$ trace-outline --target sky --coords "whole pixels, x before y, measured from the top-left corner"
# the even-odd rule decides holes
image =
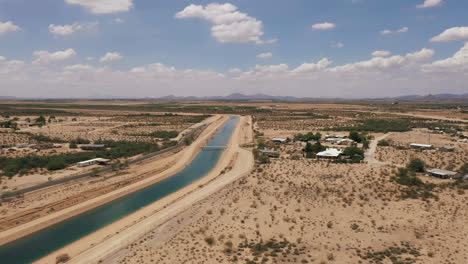
[[[370,98],[418,94],[457,93],[468,93],[468,1],[457,0],[232,0],[227,2],[167,0],[0,0],[0,96],[47,98],[120,97],[139,98],[171,95],[184,96],[209,96],[235,93],[311,97]]]

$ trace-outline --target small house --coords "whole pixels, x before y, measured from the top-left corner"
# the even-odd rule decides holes
[[[414,143],[410,144],[411,149],[412,148],[417,149],[429,150],[434,148],[433,145],[425,144],[419,144]]]
[[[283,144],[288,142],[288,139],[286,138],[274,138],[273,137],[272,142],[276,143]]]
[[[343,140],[343,138],[339,137],[331,137],[324,140],[327,142],[333,144],[337,144]]]
[[[80,145],[80,147],[82,150],[100,150],[105,149],[105,145],[103,144],[84,144]]]
[[[265,150],[261,150],[261,153],[269,157],[275,158],[279,158],[280,157],[280,153],[279,151]]]
[[[338,157],[344,152],[340,149],[332,148],[327,148],[326,150],[318,153],[316,155],[317,158],[332,159],[340,158]]]
[[[354,140],[348,139],[343,139],[337,142],[338,145],[352,146],[356,146],[357,144]]]
[[[431,169],[427,170],[427,172],[428,174],[434,177],[445,179],[453,179],[457,174],[457,172],[450,171],[446,170],[438,169]]]
[[[102,165],[107,165],[110,161],[111,160],[100,158],[96,158],[94,159],[88,160],[80,162],[78,162],[78,166],[81,167],[85,167],[97,164]]]
[[[444,152],[454,152],[455,148],[452,146],[442,146],[444,147],[440,147],[440,150]]]

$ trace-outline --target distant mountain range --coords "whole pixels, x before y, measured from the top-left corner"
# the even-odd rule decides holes
[[[239,93],[234,93],[227,96],[216,96],[200,97],[190,96],[186,97],[182,96],[176,96],[172,95],[163,97],[153,98],[157,100],[171,100],[178,101],[182,100],[205,101],[275,101],[342,101],[365,100],[380,100],[403,101],[468,101],[468,93],[462,94],[451,94],[417,95],[411,95],[395,97],[373,98],[350,99],[336,98],[318,98],[304,97],[282,96],[275,96],[263,94],[259,94],[247,95]]]
[[[394,97],[370,98],[358,98],[352,99],[338,98],[319,98],[305,97],[283,96],[275,96],[264,94],[255,94],[249,95],[238,93],[234,93],[226,96],[207,96],[203,97],[191,96],[176,96],[172,95],[156,98],[152,97],[142,98],[107,97],[91,98],[92,97],[84,98],[25,98],[20,98],[9,96],[0,96],[0,101],[13,100],[153,100],[176,101],[328,101],[332,102],[355,101],[361,100],[370,101],[400,101],[404,102],[417,101],[435,101],[446,101],[468,102],[468,93],[460,94],[452,94],[444,93],[446,94],[410,95]]]

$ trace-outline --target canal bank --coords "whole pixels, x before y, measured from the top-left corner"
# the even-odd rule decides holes
[[[200,152],[190,165],[181,172],[156,184],[130,195],[58,224],[37,233],[33,235],[6,245],[0,248],[0,259],[7,261],[6,263],[28,263],[51,252],[58,249],[91,233],[115,221],[136,211],[141,208],[170,194],[200,178],[207,173],[215,166],[221,155],[222,151],[207,151],[205,152]],[[230,136],[236,125],[238,118],[231,118],[217,134],[210,140],[209,145],[222,145],[229,141]],[[25,255],[25,248],[27,251]]]

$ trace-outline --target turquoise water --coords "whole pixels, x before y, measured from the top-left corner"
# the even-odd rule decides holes
[[[29,236],[0,247],[0,263],[5,264],[30,263],[81,238],[138,210],[186,186],[202,177],[214,168],[222,153],[223,149],[218,150],[204,151],[200,152],[190,164],[182,171],[171,177],[137,192],[72,218],[40,231]],[[234,129],[238,121],[238,117],[231,117],[224,126],[210,141],[207,146],[223,146],[227,144]]]

